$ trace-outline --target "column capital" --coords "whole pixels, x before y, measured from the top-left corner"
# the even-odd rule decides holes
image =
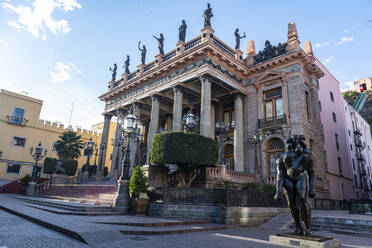
[[[155,93],[156,94],[151,95],[152,102],[153,101],[158,101],[159,100],[161,96]]]
[[[127,111],[127,110],[120,108],[118,108],[116,112],[116,115],[117,117],[121,115],[122,116],[124,116]]]
[[[199,77],[202,83],[206,82],[204,81],[209,81],[210,82],[214,80],[212,76],[209,74],[204,74]]]
[[[234,96],[234,100],[237,100],[235,99],[240,98],[242,100],[244,96],[244,94],[240,92],[236,92],[232,95]]]
[[[112,114],[106,113],[102,115],[104,115],[104,119],[106,122],[106,120],[110,121],[112,117]]]
[[[179,91],[179,92],[183,93],[184,87],[180,85],[177,85],[173,87],[173,90],[175,93]]]
[[[132,105],[133,109],[136,108],[140,108],[142,105],[142,103],[138,102],[133,102]]]

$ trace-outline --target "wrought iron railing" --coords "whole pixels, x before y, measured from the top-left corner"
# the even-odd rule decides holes
[[[312,208],[316,210],[349,210],[350,202],[350,200],[340,200],[330,199],[318,198],[314,198],[312,201]]]
[[[11,115],[12,116],[7,115],[9,116],[6,116],[8,120],[7,122],[11,124],[23,126],[25,126],[28,121],[28,120],[25,119],[20,117]]]
[[[284,115],[282,115],[280,116],[273,117],[271,118],[259,119],[258,122],[259,128],[268,128],[282,125],[286,124],[286,119]]]
[[[176,55],[176,51],[172,51],[174,52],[169,53],[163,57],[162,62],[164,62],[170,59]]]
[[[214,37],[213,42],[216,46],[220,48],[228,54],[233,57],[235,56],[234,52],[228,47],[226,46],[218,40],[215,38]]]
[[[358,136],[361,136],[362,134],[359,128],[357,128],[354,130],[354,134]]]
[[[242,190],[228,189],[220,188],[222,189],[192,188],[157,187],[151,198],[153,202],[169,203],[174,204],[206,205],[222,206],[229,207],[285,207],[286,205],[285,200],[277,201],[274,200],[274,192],[263,192],[251,190]]]
[[[372,214],[372,200],[350,200],[349,211],[350,214]]]
[[[185,48],[184,49],[185,51],[195,46],[201,42],[201,38],[197,38],[199,39],[193,40],[185,44]]]

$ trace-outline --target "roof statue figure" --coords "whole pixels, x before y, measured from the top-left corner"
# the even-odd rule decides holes
[[[182,23],[180,27],[179,28],[179,41],[185,42],[186,36],[186,32],[187,26],[184,19],[183,21],[182,19]]]
[[[210,3],[207,3],[207,8],[208,9],[204,10],[203,18],[204,16],[204,28],[207,27],[211,27],[211,23],[210,21],[213,16],[212,9],[210,6]]]
[[[245,35],[241,36],[239,34],[239,30],[237,27],[234,33],[235,37],[235,49],[240,49],[240,39],[242,39],[246,37],[245,31],[244,34]]]
[[[153,36],[158,42],[159,53],[162,55],[164,55],[164,49],[163,51],[164,45],[164,38],[162,33],[160,33],[160,37],[158,39],[154,34]]]
[[[140,45],[141,41],[139,41],[138,46],[138,48],[141,52],[141,59],[142,65],[145,65],[146,55],[147,50],[146,49],[145,45],[144,44],[142,49],[141,50]]]
[[[112,68],[110,67],[109,69],[112,73],[112,82],[115,82],[116,80],[117,66],[117,65],[118,64],[114,63],[114,67]]]
[[[125,72],[126,74],[130,74],[129,68],[130,62],[130,58],[128,54],[127,57],[124,63],[123,69],[124,68],[125,68]]]

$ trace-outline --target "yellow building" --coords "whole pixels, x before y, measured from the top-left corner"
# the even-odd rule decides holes
[[[31,174],[34,161],[30,153],[30,147],[36,147],[40,141],[43,147],[48,150],[46,157],[57,158],[57,154],[53,147],[59,136],[64,132],[68,130],[64,125],[39,119],[42,106],[42,100],[0,89],[0,151],[4,152],[0,158],[0,185],[13,180],[23,177],[28,174]],[[98,148],[101,140],[101,132],[99,132],[99,128],[95,128],[95,132],[79,129],[75,130],[82,138],[84,142],[92,138],[93,142],[97,144]],[[110,167],[110,157],[113,147],[111,137],[108,141],[106,161],[105,166]],[[81,156],[78,161],[78,167],[81,168],[86,162],[86,157]],[[92,156],[89,164],[94,165],[95,156]],[[112,138],[115,127],[110,128]],[[39,162],[39,165],[43,165],[44,159]],[[97,157],[97,165],[98,163],[98,155]],[[83,156],[83,151],[80,152]]]

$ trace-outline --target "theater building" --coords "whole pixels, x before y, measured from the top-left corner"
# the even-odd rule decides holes
[[[264,51],[256,51],[254,41],[249,40],[245,55],[240,49],[233,49],[217,37],[211,27],[203,28],[198,36],[186,42],[178,42],[173,50],[163,55],[157,55],[153,61],[144,65],[139,65],[135,71],[129,74],[123,74],[119,80],[109,82],[109,89],[98,98],[106,103],[104,111],[105,123],[103,128],[102,141],[107,143],[111,117],[117,115],[119,109],[127,111],[132,107],[135,113],[142,121],[144,138],[136,149],[131,149],[131,157],[138,155],[138,160],[141,165],[147,164],[151,143],[155,134],[164,130],[173,131],[183,131],[182,116],[191,109],[200,118],[196,131],[202,135],[222,142],[223,165],[216,168],[207,168],[206,177],[209,182],[227,180],[241,184],[254,181],[261,181],[269,183],[275,183],[276,168],[275,161],[284,150],[286,137],[292,134],[305,134],[308,147],[313,151],[316,167],[316,190],[319,197],[328,197],[328,186],[324,158],[323,135],[321,125],[318,94],[319,80],[324,74],[315,61],[310,42],[304,42],[304,50],[301,47],[295,22],[289,22],[287,40],[275,46],[266,41]],[[222,141],[216,138],[216,122],[230,123],[234,120],[234,128],[227,132]],[[156,176],[157,169],[150,166],[150,182],[166,185],[167,180],[160,182]],[[120,149],[115,149],[112,158],[120,157]],[[112,165],[112,169],[121,167]]]

